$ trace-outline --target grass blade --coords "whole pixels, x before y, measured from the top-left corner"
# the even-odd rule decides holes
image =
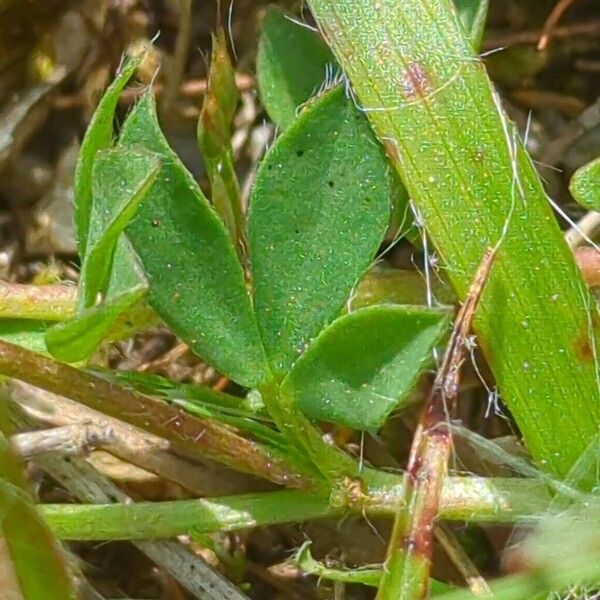
[[[0,593],[23,598],[23,600],[45,600],[49,598],[60,600],[75,600],[76,594],[74,586],[68,573],[64,552],[39,514],[29,492],[22,465],[13,453],[8,440],[2,432],[8,425],[8,417],[5,406],[1,409],[0,420],[0,499],[0,561],[11,560],[11,568],[4,565],[2,569],[5,573],[8,567],[12,571],[18,590],[10,589],[10,582],[3,581],[3,588]]]
[[[483,248],[501,244],[474,326],[481,346],[491,366],[503,398],[518,423],[529,450],[543,468],[564,477],[595,434],[600,410],[600,393],[596,349],[598,341],[595,301],[585,286],[550,209],[539,178],[514,129],[503,114],[486,73],[473,54],[449,0],[363,1],[310,0],[309,4],[353,86],[358,99],[380,139],[386,143],[414,203],[460,297],[464,297],[481,258]]]

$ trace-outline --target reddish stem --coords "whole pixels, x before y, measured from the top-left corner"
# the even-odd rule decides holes
[[[31,384],[57,394],[71,398],[93,409],[131,424],[166,439],[176,448],[189,451],[220,462],[240,471],[257,475],[289,487],[310,487],[312,482],[309,478],[293,470],[281,457],[273,455],[262,445],[238,435],[233,428],[188,414],[176,407],[127,390],[111,382],[4,341],[0,341],[0,373]]]
[[[404,500],[396,517],[381,585],[377,598],[381,600],[389,598],[423,598],[427,596],[432,553],[434,523],[438,514],[443,485],[447,475],[447,467],[452,448],[452,440],[448,426],[448,416],[457,402],[461,366],[465,356],[465,342],[471,328],[471,323],[489,273],[496,252],[489,248],[485,253],[465,300],[458,313],[453,330],[429,397],[424,407],[413,441],[405,478]]]

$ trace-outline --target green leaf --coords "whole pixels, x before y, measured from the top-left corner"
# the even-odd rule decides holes
[[[207,92],[204,97],[201,113],[199,118],[197,135],[211,189],[211,197],[212,203],[226,225],[240,255],[245,245],[244,223],[239,186],[234,166],[231,138],[232,134],[231,125],[239,97],[235,81],[234,72],[228,53],[224,31],[221,27],[214,36]]]
[[[112,144],[113,136],[113,123],[114,115],[120,94],[138,66],[140,61],[135,58],[127,58],[116,78],[104,94],[91,120],[82,143],[74,177],[75,211],[74,219],[80,256],[85,256],[92,208],[92,167],[98,151],[107,148]]]
[[[324,95],[309,109],[278,139],[259,169],[251,200],[249,216],[249,245],[255,296],[255,306],[264,342],[273,366],[277,371],[286,372],[322,327],[338,315],[352,288],[371,262],[384,234],[390,211],[391,180],[386,158],[381,148],[373,144],[371,132],[365,118],[346,100],[340,88]]]
[[[259,42],[257,61],[257,80],[262,102],[273,122],[283,129],[287,128],[296,118],[298,108],[314,94],[323,82],[328,68],[335,68],[336,61],[327,46],[318,35],[293,21],[294,17],[276,7],[270,7],[265,18]]]
[[[272,121],[283,130],[290,126],[297,118],[302,107],[308,108],[322,88],[331,89],[337,76],[341,71],[334,56],[318,34],[301,25],[299,20],[277,7],[271,6],[267,12],[261,34],[257,59],[257,81],[262,101]],[[392,199],[391,227],[401,235],[409,233],[412,216],[408,208],[408,195],[399,178],[395,177]],[[358,115],[360,111],[353,103],[351,109]],[[373,144],[378,145],[375,135],[371,133]],[[344,144],[344,140],[340,139],[339,143]]]
[[[489,6],[489,0],[454,0],[459,19],[472,46],[475,51],[479,51],[483,37],[486,24]]]
[[[120,339],[152,324],[154,320],[145,303],[147,284],[139,260],[122,232],[155,181],[160,169],[159,157],[140,147],[110,149],[97,152],[93,168],[93,200],[87,247],[79,287],[79,313],[68,321],[55,325],[46,333],[46,343],[49,351],[55,357],[68,362],[75,362],[88,359],[103,341]],[[104,298],[101,304],[93,306],[98,292],[104,292]]]
[[[122,129],[119,144],[125,146],[139,144],[161,156],[163,166],[155,182],[126,231],[127,235],[140,259],[150,284],[149,303],[173,330],[198,354],[242,386],[254,387],[270,378],[268,365],[244,281],[244,275],[225,227],[208,203],[193,178],[170,148],[159,127],[152,93],[146,93],[131,112]]]
[[[0,339],[26,348],[41,353],[47,354],[48,351],[45,342],[45,337],[46,331],[54,324],[51,322],[27,319],[0,319]]]
[[[148,305],[146,300],[148,285],[138,259],[126,237],[122,236],[118,238],[106,293],[102,303],[84,310],[69,320],[58,324],[49,329],[46,334],[46,342],[49,352],[57,358],[70,362],[74,362],[87,360],[103,341],[116,341],[129,337],[139,331],[143,331],[157,322],[157,316]]]
[[[3,565],[3,575],[1,596],[26,600],[73,600],[77,597],[74,585],[69,576],[64,552],[39,513],[29,492],[29,487],[24,475],[23,466],[11,449],[9,440],[3,432],[7,432],[9,417],[6,413],[6,408],[2,406],[0,418],[0,538],[3,547],[2,560],[10,559],[10,565]]]
[[[124,314],[131,310],[143,299],[147,290],[146,286],[139,286],[121,294],[113,296],[101,304],[90,308],[68,321],[58,323],[48,330],[45,337],[46,344],[50,353],[56,358],[68,362],[75,362],[89,358],[103,340],[108,338],[115,322]]]
[[[574,173],[571,179],[569,187],[571,194],[580,205],[590,210],[596,211],[600,211],[600,157],[580,168]]]
[[[160,162],[157,156],[142,148],[116,148],[98,152],[93,167],[93,202],[88,234],[88,240],[78,288],[80,310],[95,305],[97,293],[106,292],[118,238],[155,181],[160,167]]]
[[[423,274],[415,270],[393,268],[382,262],[376,264],[366,272],[354,289],[347,306],[353,310],[376,304],[408,304],[421,305],[426,304],[427,294],[431,292],[436,301],[444,305],[450,306],[456,304],[456,298],[448,282],[440,277],[431,277],[428,291],[428,283]]]
[[[362,309],[339,318],[323,331],[297,363],[284,381],[283,386],[291,391],[302,411],[312,419],[332,422],[360,430],[376,430],[382,425],[389,413],[401,404],[413,387],[419,374],[431,359],[433,347],[447,329],[449,312],[409,306],[379,305]]]

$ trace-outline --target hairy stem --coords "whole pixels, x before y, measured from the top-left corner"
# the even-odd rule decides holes
[[[437,519],[443,483],[446,477],[452,448],[452,440],[448,424],[448,416],[458,401],[460,369],[466,352],[466,339],[494,257],[493,249],[488,249],[458,315],[441,364],[436,376],[431,393],[423,409],[413,442],[406,473],[406,490],[404,502],[398,511],[388,549],[384,572],[377,596],[378,600],[397,598],[410,600],[427,597],[432,554],[434,524]]]
[[[187,533],[197,534],[238,530],[252,527],[328,517],[340,517],[349,512],[394,516],[403,495],[403,485],[395,478],[396,482],[384,488],[373,490],[359,502],[346,506],[333,506],[328,495],[296,490],[257,493],[202,499],[160,502],[144,502],[122,505],[41,505],[42,513],[60,538],[84,540],[165,538]],[[543,485],[536,481],[523,479],[489,479],[473,477],[449,477],[445,482],[440,501],[440,518],[459,521],[510,522],[534,518],[548,507],[549,497]]]

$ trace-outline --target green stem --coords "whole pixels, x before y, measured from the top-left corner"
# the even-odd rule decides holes
[[[275,380],[261,388],[261,394],[267,411],[279,429],[292,445],[305,453],[323,477],[323,482],[331,482],[344,497],[348,492],[346,487],[359,477],[359,466],[357,461],[335,446],[325,442],[322,434],[306,417],[299,409],[293,396],[284,390]],[[368,471],[369,475],[374,472]]]
[[[328,494],[290,490],[239,495],[208,499],[100,505],[42,505],[41,509],[48,522],[58,536],[64,539],[88,540],[166,538],[182,534],[198,534],[238,530],[252,527],[324,518],[342,517],[349,510],[361,514],[365,511],[369,514],[393,517],[402,496],[402,484],[396,484],[377,490],[350,506],[333,505]],[[538,481],[528,480],[448,477],[441,499],[440,518],[462,521],[511,522],[533,518],[547,508],[549,500],[544,487]]]
[[[363,568],[349,569],[331,568],[313,558],[310,553],[310,542],[305,542],[296,554],[294,560],[303,572],[316,576],[320,579],[326,579],[347,584],[353,584],[357,583],[377,588],[380,585],[383,569],[381,565],[374,568]],[[433,595],[452,590],[451,586],[441,582],[432,579],[429,581],[430,589]]]
[[[31,319],[49,321],[62,321],[70,318],[75,314],[77,287],[58,284],[46,285],[31,285],[0,282],[0,318]]]
[[[481,62],[473,55],[449,0],[309,0],[309,5],[353,87],[357,99],[400,174],[460,298],[464,297],[486,247],[501,245],[473,327],[505,401],[516,420],[532,455],[546,470],[563,478],[597,431],[600,407],[596,350],[599,344],[595,303],[582,280],[553,215],[532,162],[504,114]]]

